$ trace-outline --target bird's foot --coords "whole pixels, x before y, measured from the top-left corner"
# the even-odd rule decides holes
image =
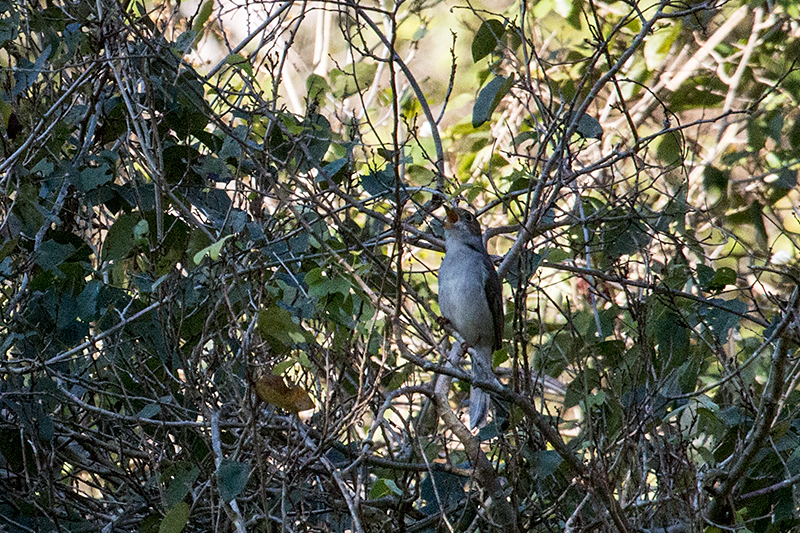
[[[447,318],[443,316],[440,316],[436,318],[436,322],[439,326],[443,328],[447,325],[451,325],[451,321]]]

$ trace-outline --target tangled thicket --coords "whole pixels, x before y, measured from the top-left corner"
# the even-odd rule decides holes
[[[1,223],[0,529],[12,531],[488,531],[696,531],[711,527],[783,532],[798,527],[800,467],[797,340],[798,220],[796,187],[800,146],[800,14],[794,2],[524,1],[499,11],[488,4],[427,2],[200,2],[14,2],[0,1]],[[491,422],[474,437],[463,424],[468,358],[446,324],[437,325],[436,270],[442,248],[441,203],[469,202],[480,213],[505,289],[505,343],[494,359],[503,388],[484,382],[494,399]]]

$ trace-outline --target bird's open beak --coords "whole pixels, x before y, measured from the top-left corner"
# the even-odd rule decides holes
[[[459,218],[458,213],[454,209],[447,205],[443,207],[445,207],[447,218],[444,224],[445,228],[448,229],[453,225],[458,222]]]

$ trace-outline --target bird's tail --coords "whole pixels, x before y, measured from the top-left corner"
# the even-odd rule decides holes
[[[470,392],[469,416],[470,418],[470,429],[481,427],[486,424],[490,402],[489,394],[485,391],[477,387],[472,386]]]
[[[470,390],[469,416],[470,420],[470,429],[481,427],[486,424],[490,403],[490,395],[484,390],[473,385]],[[492,355],[491,348],[487,350],[476,350],[477,354],[472,359],[472,373],[474,378],[481,381],[493,381],[496,379],[492,370]]]

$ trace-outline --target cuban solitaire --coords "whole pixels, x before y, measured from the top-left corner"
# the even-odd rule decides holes
[[[447,217],[445,224],[446,254],[441,264],[438,276],[440,309],[442,314],[474,350],[472,358],[472,374],[474,379],[491,382],[496,381],[493,371],[492,353],[501,347],[504,322],[502,296],[502,284],[483,242],[480,226],[474,214],[467,210],[445,206]],[[471,386],[469,407],[470,429],[484,425],[488,414],[490,399],[488,393],[475,386]]]

